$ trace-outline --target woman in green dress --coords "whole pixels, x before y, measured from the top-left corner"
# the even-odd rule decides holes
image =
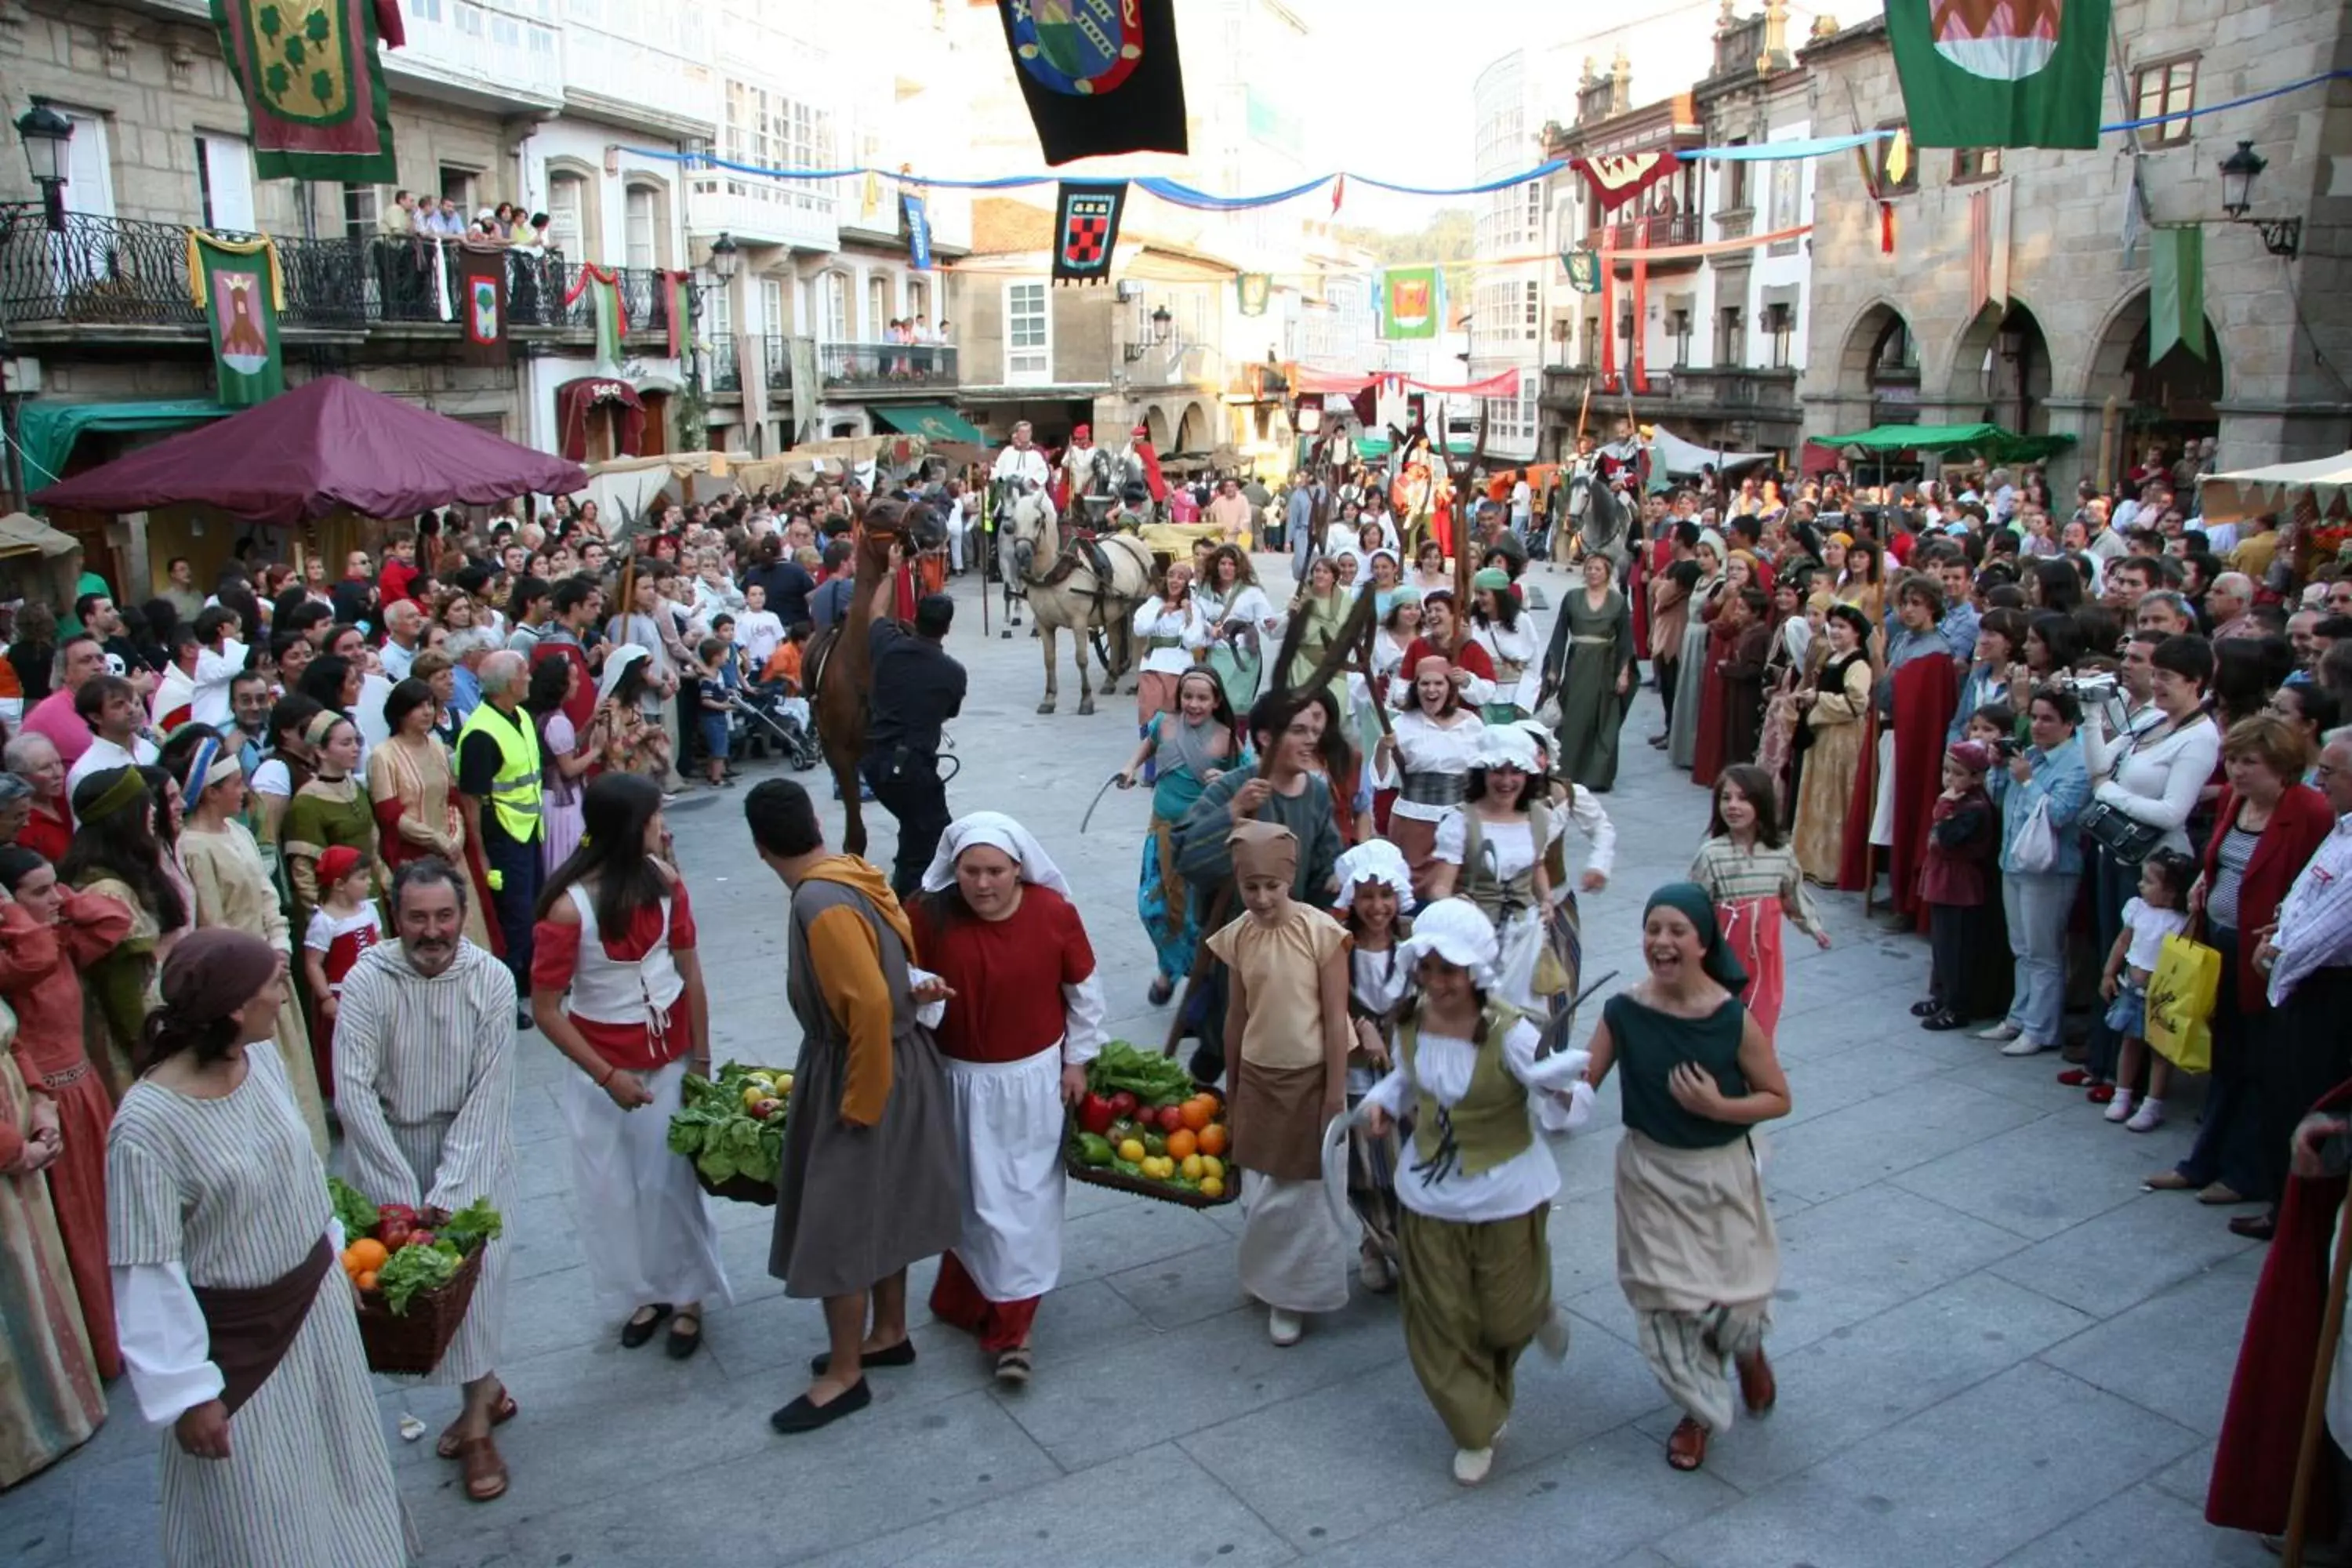
[[[1558,692],[1559,706],[1558,767],[1566,777],[1599,794],[1612,790],[1619,762],[1619,736],[1636,681],[1633,625],[1628,603],[1612,580],[1612,568],[1606,557],[1592,553],[1583,562],[1584,588],[1565,596],[1544,662],[1544,686]]]
[[[1739,1001],[1748,978],[1721,936],[1710,895],[1695,882],[1658,889],[1645,907],[1642,941],[1648,978],[1610,999],[1591,1040],[1587,1078],[1596,1089],[1622,1064],[1623,1133],[1614,1166],[1618,1272],[1636,1320],[1638,1345],[1664,1390],[1686,1412],[1667,1440],[1667,1462],[1683,1471],[1703,1464],[1710,1437],[1731,1426],[1734,1409],[1727,1361],[1737,1370],[1740,1402],[1751,1415],[1772,1408],[1778,1385],[1762,1349],[1779,1276],[1778,1238],[1761,1184],[1755,1128],[1790,1112],[1790,1095],[1769,1036]]]
[[[1337,568],[1328,555],[1318,555],[1309,568],[1306,585],[1291,599],[1287,613],[1294,618],[1304,617],[1304,625],[1285,684],[1290,689],[1305,688],[1328,649],[1339,641],[1354,599],[1339,584]]]
[[[353,776],[362,751],[358,731],[349,720],[329,710],[312,720],[304,738],[316,756],[311,777],[297,790],[288,808],[282,828],[282,858],[295,898],[293,930],[307,930],[310,912],[320,900],[317,858],[327,848],[340,845],[353,848],[376,873],[375,890],[379,892],[385,879],[377,854],[376,827],[371,802]]]
[[[58,869],[59,879],[85,893],[111,898],[130,911],[132,925],[121,942],[84,972],[86,1050],[118,1103],[132,1082],[132,1068],[147,1014],[157,999],[156,978],[161,962],[194,923],[194,900],[157,833],[157,816],[164,808],[138,768],[121,768],[91,773],[73,794],[78,829]]]

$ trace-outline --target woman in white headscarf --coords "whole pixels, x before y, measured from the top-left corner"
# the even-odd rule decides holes
[[[1031,1331],[1039,1301],[1058,1279],[1065,1186],[1062,1159],[1066,1107],[1086,1093],[1086,1067],[1103,1045],[1104,1002],[1093,951],[1063,876],[1034,836],[1007,815],[980,811],[949,825],[909,911],[920,961],[948,986],[949,999],[934,1037],[948,1070],[951,1111],[965,1173],[962,1232],[959,1245],[943,1256],[929,1306],[934,1316],[974,1333],[1003,1383],[1024,1384],[1032,1373]]]
[[[671,754],[669,738],[659,723],[647,721],[642,703],[650,681],[650,656],[644,647],[626,644],[612,650],[602,671],[598,697],[598,718],[605,739],[602,761],[604,771],[643,773],[660,782],[668,776]]]
[[[1424,906],[1401,949],[1418,986],[1399,1017],[1394,1068],[1366,1098],[1368,1128],[1381,1136],[1410,1112],[1415,1123],[1401,1152],[1395,1186],[1401,1205],[1402,1305],[1408,1353],[1417,1377],[1456,1445],[1454,1477],[1465,1487],[1484,1480],[1513,1404],[1515,1364],[1529,1342],[1539,1340],[1554,1360],[1567,1353],[1567,1326],[1554,1307],[1547,1225],[1560,1175],[1536,1132],[1572,1130],[1589,1117],[1593,1092],[1583,1081],[1590,1058],[1579,1049],[1539,1058],[1540,1032],[1496,995],[1498,948],[1493,926],[1468,900],[1446,899]]]

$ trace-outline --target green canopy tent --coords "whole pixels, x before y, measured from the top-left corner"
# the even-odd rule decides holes
[[[905,434],[924,437],[927,440],[961,442],[975,446],[985,446],[988,438],[950,407],[942,404],[920,404],[905,405],[874,405],[872,412],[880,422]]]
[[[1895,424],[1876,426],[1865,431],[1811,438],[1807,444],[1843,451],[1858,451],[1882,459],[1905,451],[1944,452],[1965,449],[1990,462],[2041,461],[2076,444],[2073,436],[2030,436],[2014,434],[1992,423],[1940,426]]]

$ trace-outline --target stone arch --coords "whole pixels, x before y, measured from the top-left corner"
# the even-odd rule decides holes
[[[2220,433],[2221,403],[2231,382],[2224,341],[2209,313],[2204,320],[2208,353],[2200,358],[2178,344],[2155,363],[2150,364],[2150,295],[2144,284],[2126,290],[2110,310],[2092,341],[2082,390],[2084,402],[2102,411],[2093,416],[2095,426],[2109,398],[2116,399],[2120,420],[2112,451],[2118,467],[2147,440],[2170,444]]]
[[[1958,419],[1960,409],[2020,434],[2047,434],[2047,401],[2054,390],[2052,348],[2037,316],[2027,303],[2012,296],[2001,306],[1989,302],[1959,330],[1951,352],[1944,397]]]
[[[1196,401],[1186,405],[1178,421],[1174,451],[1181,452],[1206,451],[1214,438],[1214,433],[1210,426],[1202,405]]]
[[[1916,409],[1919,387],[1918,340],[1907,316],[1891,301],[1879,298],[1862,309],[1847,330],[1838,361],[1835,392],[1841,401],[1872,409],[1871,424],[1884,423],[1880,413]]]
[[[1174,450],[1169,445],[1169,423],[1164,410],[1157,404],[1148,408],[1143,420],[1149,439],[1155,452]]]

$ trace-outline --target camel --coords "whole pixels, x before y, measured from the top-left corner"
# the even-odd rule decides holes
[[[860,516],[852,597],[845,615],[834,626],[812,638],[803,661],[819,741],[829,771],[839,792],[845,811],[844,850],[862,856],[868,841],[862,811],[859,763],[865,748],[872,684],[870,634],[877,595],[892,575],[892,547],[911,538],[920,523],[922,510],[887,498],[871,503]]]
[[[1000,521],[1001,537],[1009,542],[1010,575],[1021,582],[1040,637],[1045,672],[1045,695],[1035,711],[1050,715],[1057,707],[1057,633],[1070,631],[1081,691],[1078,714],[1094,712],[1093,690],[1087,673],[1087,634],[1097,629],[1106,636],[1106,692],[1111,692],[1132,664],[1129,632],[1133,611],[1151,592],[1153,557],[1140,541],[1124,534],[1094,541],[1087,548],[1062,542],[1057,513],[1049,497],[1034,490],[1017,497]]]

